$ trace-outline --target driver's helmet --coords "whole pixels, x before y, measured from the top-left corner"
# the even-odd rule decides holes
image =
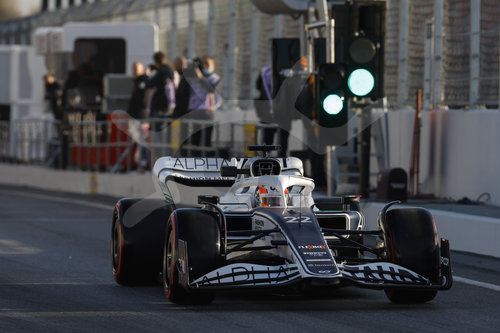
[[[258,185],[255,192],[256,205],[263,207],[281,207],[283,204],[283,197],[279,190],[271,186],[267,185]]]

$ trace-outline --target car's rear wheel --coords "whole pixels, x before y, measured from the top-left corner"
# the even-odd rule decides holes
[[[437,282],[439,278],[440,255],[436,228],[433,217],[427,210],[420,208],[396,208],[388,211],[386,216],[385,245],[388,258],[391,262],[411,270],[427,278],[432,282]],[[430,301],[435,298],[437,291],[425,289],[411,289],[387,288],[385,292],[389,300],[394,303],[422,303]]]
[[[181,209],[174,212],[169,219],[165,237],[163,256],[163,284],[166,297],[175,304],[185,304],[202,305],[211,303],[215,297],[215,293],[193,290],[186,285],[207,273],[217,268],[220,263],[220,235],[218,218],[211,212],[194,209]],[[189,281],[185,280],[182,284],[182,278],[189,276]]]
[[[123,249],[124,240],[122,227],[117,216],[113,217],[112,234],[112,241],[111,243],[113,276],[118,284],[127,285],[132,284],[135,280],[128,271],[129,271],[128,262],[122,258],[127,257],[126,251],[128,251]]]
[[[137,199],[123,199],[118,202],[113,214],[111,233],[111,252],[112,270],[115,281],[119,284],[126,285],[157,284],[162,267],[162,255],[165,227],[172,208],[164,200],[156,199]]]

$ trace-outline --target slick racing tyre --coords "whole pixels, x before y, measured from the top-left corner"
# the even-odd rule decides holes
[[[164,291],[167,298],[175,304],[185,304],[202,305],[211,303],[216,295],[212,292],[201,292],[192,290],[186,285],[216,268],[221,264],[219,219],[215,213],[209,211],[197,209],[178,209],[170,216],[165,235],[163,262]]]
[[[140,199],[121,199],[116,206],[113,215],[111,238],[111,251],[113,276],[116,282],[121,285],[137,285],[158,283],[158,277],[162,269],[162,259],[165,228],[172,210],[170,205],[163,199]]]
[[[391,262],[411,270],[427,278],[432,282],[438,282],[439,278],[440,254],[436,228],[433,217],[427,210],[420,208],[396,208],[388,211],[386,217],[385,245]],[[437,290],[413,289],[395,289],[386,289],[385,292],[389,300],[394,303],[422,303],[430,301],[436,296]]]

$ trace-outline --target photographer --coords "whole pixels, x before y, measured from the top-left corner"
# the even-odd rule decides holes
[[[213,121],[215,117],[215,111],[222,103],[222,98],[218,92],[218,88],[221,83],[221,79],[219,75],[215,73],[215,62],[213,58],[209,56],[205,56],[201,59],[194,59],[192,67],[186,70],[186,78],[190,85],[190,93],[188,111],[187,117],[192,119]],[[203,147],[211,147],[211,139],[213,128],[211,125],[196,125],[192,127],[194,132],[191,138],[191,145],[200,146],[203,133]]]

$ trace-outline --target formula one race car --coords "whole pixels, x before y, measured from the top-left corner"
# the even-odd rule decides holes
[[[112,262],[114,278],[118,284],[133,285],[162,281],[166,297],[176,304],[207,304],[213,301],[216,291],[234,288],[289,288],[300,287],[302,291],[317,288],[333,288],[352,285],[366,288],[383,289],[390,301],[397,303],[420,303],[433,300],[438,290],[448,290],[453,285],[448,240],[441,239],[439,244],[435,222],[426,209],[399,207],[395,201],[388,204],[379,212],[378,230],[365,230],[365,220],[360,210],[360,198],[356,196],[313,198],[314,181],[303,176],[303,162],[296,158],[271,158],[266,156],[269,151],[279,149],[279,146],[250,146],[250,150],[263,151],[263,157],[222,159],[218,158],[186,158],[164,157],[157,160],[153,172],[162,193],[162,198],[121,199],[114,210],[112,228]],[[371,247],[365,241],[365,237],[376,238]]]

